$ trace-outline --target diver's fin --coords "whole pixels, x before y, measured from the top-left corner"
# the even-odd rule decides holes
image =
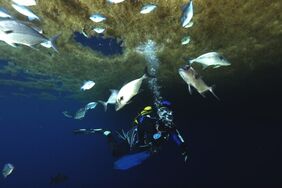
[[[215,94],[213,90],[215,87],[215,85],[214,85],[210,87],[209,86],[209,90],[214,96],[219,102],[220,100],[220,98]]]
[[[58,34],[56,35],[51,38],[50,37],[51,46],[58,54],[59,52],[55,44],[55,42],[61,34]]]
[[[104,107],[105,113],[107,110],[107,105],[108,103],[101,100],[97,101],[102,104]]]

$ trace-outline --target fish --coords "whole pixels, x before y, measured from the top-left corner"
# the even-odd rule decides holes
[[[117,97],[118,93],[118,90],[111,89],[111,91],[110,89],[111,94],[107,101],[105,102],[101,100],[97,101],[100,103],[104,106],[104,110],[107,111],[107,105],[110,104],[115,104],[116,102]]]
[[[189,28],[193,26],[195,24],[193,23],[195,22],[191,21],[186,25],[185,24],[184,28]]]
[[[132,98],[133,97],[138,94],[140,88],[143,80],[147,78],[147,74],[145,73],[143,76],[128,83],[123,86],[119,91],[117,95],[116,102],[115,110],[117,111],[124,107],[125,105],[129,103],[129,102]]]
[[[104,29],[106,28],[96,27],[92,30],[95,31],[97,33],[101,34],[102,33],[106,30]]]
[[[151,12],[157,8],[158,7],[154,4],[148,4],[144,5],[141,9],[140,13],[143,14],[147,14]]]
[[[35,19],[40,20],[38,16],[34,14],[31,10],[24,6],[18,4],[12,3],[12,7],[17,11],[23,15],[27,16],[30,21],[35,20]]]
[[[181,18],[181,23],[182,27],[184,27],[188,25],[192,19],[193,17],[193,2],[194,1],[190,0],[190,2],[186,4],[183,8],[183,10]]]
[[[85,31],[86,30],[82,29],[81,34],[85,35],[84,36],[84,37],[89,38],[89,37]]]
[[[5,8],[1,7],[0,8],[0,17],[3,18],[12,18],[12,16],[10,14]]]
[[[64,111],[62,112],[64,116],[68,118],[72,118],[72,114],[71,116],[68,111]]]
[[[14,166],[10,163],[6,163],[8,164],[5,164],[3,168],[2,173],[4,177],[5,178],[10,175],[13,171],[14,170]]]
[[[93,109],[97,106],[97,102],[92,102],[88,103],[85,107],[86,112],[88,110]]]
[[[183,45],[189,44],[189,43],[191,39],[191,37],[190,36],[186,36],[182,38],[181,43]]]
[[[190,66],[193,63],[199,63],[203,65],[203,69],[207,68],[209,66],[214,66],[214,68],[217,68],[223,66],[227,66],[231,65],[223,56],[216,52],[208,52],[210,53],[206,53],[194,59],[190,60],[189,59]]]
[[[106,18],[106,17],[100,14],[94,14],[90,16],[90,19],[95,22],[97,22],[95,23],[101,22],[107,19]]]
[[[90,81],[85,81],[83,85],[82,85],[80,89],[83,91],[91,89],[95,84],[95,82],[93,81],[88,80]]]
[[[39,44],[48,42],[53,49],[57,52],[59,52],[58,51],[55,45],[55,40],[58,38],[56,34],[56,36],[49,39],[45,36],[37,31],[32,27],[18,20],[15,20],[7,18],[0,18],[0,40],[1,40],[14,47],[16,47],[16,44],[20,44],[28,46],[32,48],[34,48],[34,46]]]
[[[215,94],[213,90],[213,87],[208,86],[202,79],[198,73],[194,70],[192,66],[188,65],[186,65],[182,68],[179,68],[178,72],[181,77],[188,85],[189,93],[192,94],[191,86],[193,86],[197,91],[200,94],[204,97],[205,97],[204,93],[210,91],[219,101],[219,99]]]
[[[85,107],[81,108],[76,112],[76,113],[74,117],[74,119],[80,119],[84,118],[87,110],[86,111]]]
[[[108,0],[106,1],[113,4],[117,4],[123,2],[124,2],[124,0]]]
[[[13,2],[19,5],[26,6],[32,6],[36,5],[36,1],[34,0],[12,0]]]
[[[85,117],[86,113],[88,110],[93,109],[97,106],[97,102],[91,102],[87,104],[83,107],[78,110],[74,116],[74,119],[81,119]]]

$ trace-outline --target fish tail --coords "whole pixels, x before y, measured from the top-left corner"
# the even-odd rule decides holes
[[[215,94],[213,90],[214,90],[215,86],[214,84],[213,86],[209,87],[209,90],[218,101],[220,101],[220,98]]]
[[[97,101],[102,104],[104,107],[105,113],[107,110],[107,105],[108,103],[101,100]]]
[[[189,66],[190,64],[191,66],[194,62],[194,59],[188,59]]]
[[[58,54],[59,52],[55,44],[55,42],[61,34],[58,34],[54,36],[50,39],[51,45],[51,46]]]

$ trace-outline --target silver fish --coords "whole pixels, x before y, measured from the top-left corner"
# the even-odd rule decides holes
[[[96,27],[92,30],[99,34],[103,33],[105,30],[105,28],[100,27]]]
[[[184,27],[188,25],[192,19],[193,15],[193,1],[191,0],[190,1],[187,5],[184,6],[181,18],[181,23],[182,27]]]
[[[90,16],[90,19],[95,22],[98,23],[103,21],[106,20],[106,17],[102,15],[97,13],[98,14],[94,14]]]
[[[107,0],[107,2],[111,3],[116,4],[123,2],[125,0]]]
[[[2,173],[4,177],[5,178],[10,175],[13,171],[14,170],[14,166],[12,164],[8,163],[6,164],[5,164],[3,168]]]
[[[35,19],[40,20],[38,16],[34,14],[31,10],[24,6],[17,4],[12,3],[12,7],[17,11],[23,15],[27,16],[30,21],[35,20]]]
[[[11,0],[14,2],[19,5],[26,6],[32,6],[36,5],[36,1],[34,0]]]
[[[95,82],[90,80],[89,81],[85,81],[83,85],[81,86],[80,90],[83,91],[91,89],[95,84]]]
[[[58,37],[58,35],[49,39],[40,33],[30,26],[29,26],[23,22],[16,20],[5,18],[0,18],[0,40],[1,40],[14,47],[15,47],[15,44],[20,44],[28,46],[32,48],[36,45],[43,43],[49,42],[52,48],[57,52],[59,52],[58,51],[54,43],[55,41]]]
[[[5,8],[1,7],[0,8],[0,17],[3,18],[12,18],[12,16],[10,14]]]
[[[204,82],[200,76],[190,65],[186,65],[185,67],[181,68],[178,69],[179,74],[182,78],[188,85],[189,91],[191,95],[192,93],[191,86],[193,86],[197,91],[200,94],[204,97],[205,97],[204,93],[208,91],[210,91],[219,101],[219,99],[215,94],[213,91],[213,87],[207,86],[205,82]]]
[[[97,106],[97,102],[92,102],[88,103],[85,107],[86,111],[92,109],[93,109]]]
[[[114,90],[112,89],[110,90],[111,94],[110,96],[106,102],[100,100],[97,102],[100,102],[104,107],[105,111],[107,111],[107,105],[110,104],[115,104],[116,102],[117,97],[118,93],[118,90]]]
[[[118,93],[116,101],[116,108],[115,106],[116,111],[120,110],[123,107],[127,104],[128,104],[132,97],[133,97],[138,94],[140,88],[143,80],[147,78],[147,76],[145,73],[143,76],[128,83],[121,88]]]
[[[195,62],[195,63],[199,63],[203,65],[203,68],[207,68],[209,66],[214,66],[214,68],[217,68],[221,66],[227,66],[231,65],[223,56],[216,52],[211,52],[204,54],[194,59],[189,61],[190,65]]]
[[[80,119],[84,118],[87,110],[83,107],[84,108],[80,108],[76,113],[74,117],[74,119]]]
[[[147,14],[151,12],[157,8],[158,7],[154,4],[148,4],[144,5],[141,9],[140,13],[143,14]]]
[[[190,36],[186,36],[182,38],[181,43],[183,45],[189,44],[189,43],[191,39],[191,37]]]

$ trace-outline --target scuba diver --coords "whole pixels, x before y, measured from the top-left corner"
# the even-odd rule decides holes
[[[72,131],[76,134],[90,135],[99,133],[107,137],[108,142],[111,147],[113,157],[119,158],[114,164],[116,169],[120,169],[125,170],[142,163],[142,162],[148,158],[153,154],[159,152],[162,146],[170,139],[172,139],[180,149],[181,154],[186,162],[188,157],[187,146],[179,132],[173,122],[173,116],[171,108],[170,110],[171,103],[168,101],[161,101],[159,106],[156,111],[152,106],[146,106],[137,116],[134,120],[133,125],[130,130],[126,132],[123,129],[120,134],[118,131],[115,136],[111,131],[107,130],[100,129],[79,129]]]

